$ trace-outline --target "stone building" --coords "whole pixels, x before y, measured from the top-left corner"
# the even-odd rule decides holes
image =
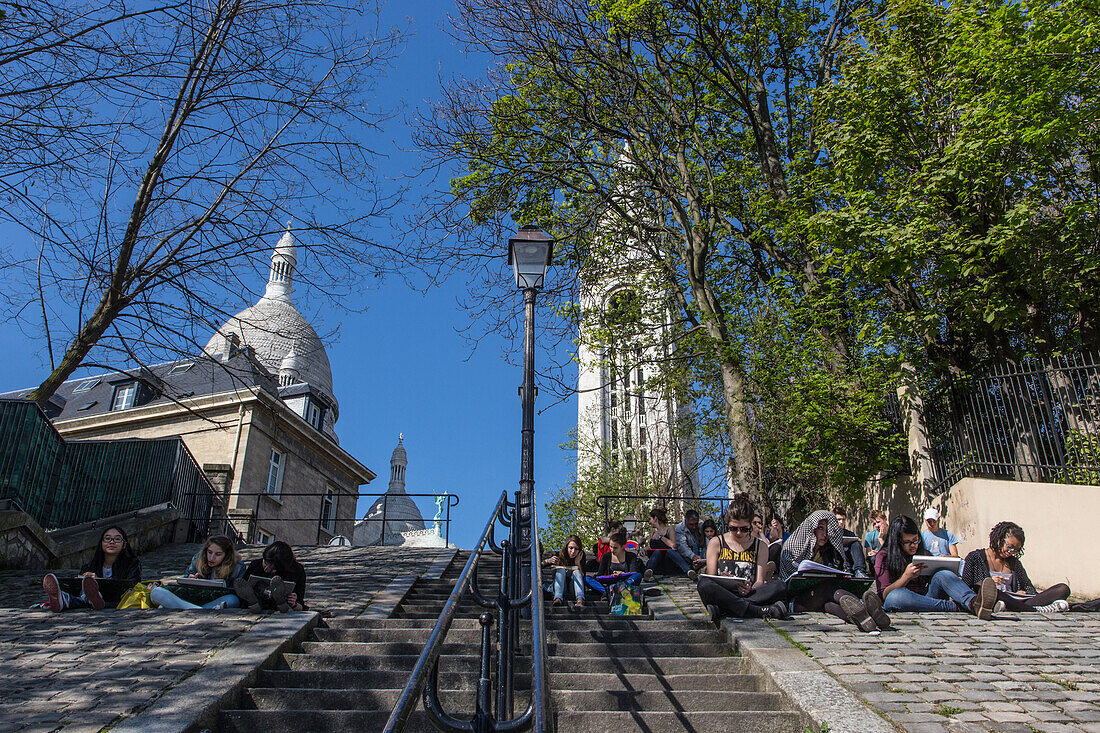
[[[331,369],[325,348],[312,326],[295,308],[292,297],[297,255],[294,237],[287,231],[274,250],[265,294],[257,303],[232,317],[213,334],[203,352],[195,357],[149,367],[102,374],[65,382],[46,408],[56,428],[66,440],[180,437],[222,496],[232,521],[247,540],[265,543],[278,539],[294,544],[325,544],[338,535],[352,535],[359,488],[377,476],[340,446],[334,429],[340,412],[333,390]],[[20,398],[29,389],[7,395]]]

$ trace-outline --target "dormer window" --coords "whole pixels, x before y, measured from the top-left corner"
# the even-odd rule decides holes
[[[80,383],[73,391],[75,393],[81,393],[89,391],[102,381],[98,378],[93,378]]]
[[[168,376],[186,372],[194,366],[194,362],[184,362],[186,363],[177,364],[172,367],[171,368],[168,373]]]
[[[324,413],[325,407],[311,396],[307,396],[305,404],[304,417],[309,424],[319,431],[323,429]]]
[[[111,411],[125,410],[133,407],[137,396],[138,388],[138,383],[134,381],[115,386],[114,394],[111,405]]]

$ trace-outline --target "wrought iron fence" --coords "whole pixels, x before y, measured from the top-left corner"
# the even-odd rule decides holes
[[[963,477],[993,478],[1043,482],[1100,485],[1100,360],[1096,354],[1079,354],[995,367],[985,374],[952,378],[941,393],[925,401],[925,418],[931,445],[934,491],[944,491]]]
[[[37,403],[25,400],[0,400],[0,498],[13,500],[43,528],[57,529],[170,502],[190,517],[189,540],[207,536],[212,523],[224,521],[225,511],[208,480],[180,438],[74,441],[64,441]]]
[[[452,523],[451,510],[461,502],[456,494],[410,493],[363,493],[335,496],[330,492],[299,491],[285,485],[277,497],[261,492],[235,493],[236,506],[228,517],[222,515],[212,526],[224,526],[237,533],[241,541],[249,544],[285,538],[279,535],[281,529],[293,528],[293,534],[300,538],[308,533],[317,545],[330,544],[342,537],[355,544],[355,525],[379,525],[379,536],[369,540],[365,545],[394,545],[396,536],[411,532],[403,528],[408,523],[401,511],[393,511],[390,505],[405,499],[428,498],[446,500],[440,508],[440,520],[424,519],[425,529],[410,531],[427,534],[437,533],[449,546],[449,531]],[[343,500],[376,498],[365,517],[356,518],[355,513],[341,512],[339,505]],[[185,517],[200,523],[204,516],[201,507],[197,514],[185,509]],[[191,507],[194,495],[185,495],[184,506]],[[301,510],[302,499],[317,509]],[[329,497],[336,499],[335,505],[327,505],[324,500]],[[291,544],[310,544],[299,539]],[[270,506],[264,499],[277,499]],[[430,526],[438,520],[439,528]],[[261,532],[270,536],[261,538]]]

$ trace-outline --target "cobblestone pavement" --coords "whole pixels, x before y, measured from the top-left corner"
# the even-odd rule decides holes
[[[1100,616],[1078,613],[1054,615],[1001,613],[987,623],[966,614],[892,614],[893,629],[876,636],[859,633],[832,616],[821,613],[806,613],[770,623],[798,644],[860,698],[901,729],[918,733],[967,733],[1100,732]],[[679,608],[692,618],[704,617],[704,610],[693,585],[684,578],[664,578],[660,581]]]
[[[0,571],[0,731],[99,731],[123,716],[150,706],[167,688],[197,672],[216,651],[265,633],[265,617],[242,611],[192,612],[153,610],[81,610],[58,614],[28,607],[43,600],[40,571]],[[425,572],[440,550],[312,547],[295,549],[307,572],[307,599],[313,610],[324,610],[339,616],[361,614],[375,592],[384,588],[397,574]],[[142,557],[146,580],[182,574],[199,545],[171,545]],[[243,550],[245,560],[257,557],[262,548],[252,547]]]

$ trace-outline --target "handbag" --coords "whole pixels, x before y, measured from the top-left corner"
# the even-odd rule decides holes
[[[138,608],[139,609],[151,609],[156,607],[150,599],[150,593],[152,589],[161,585],[159,581],[147,582],[139,582],[123,594],[117,606],[118,609]]]
[[[638,586],[628,581],[620,581],[611,585],[609,590],[610,614],[617,616],[642,614],[642,593]]]

